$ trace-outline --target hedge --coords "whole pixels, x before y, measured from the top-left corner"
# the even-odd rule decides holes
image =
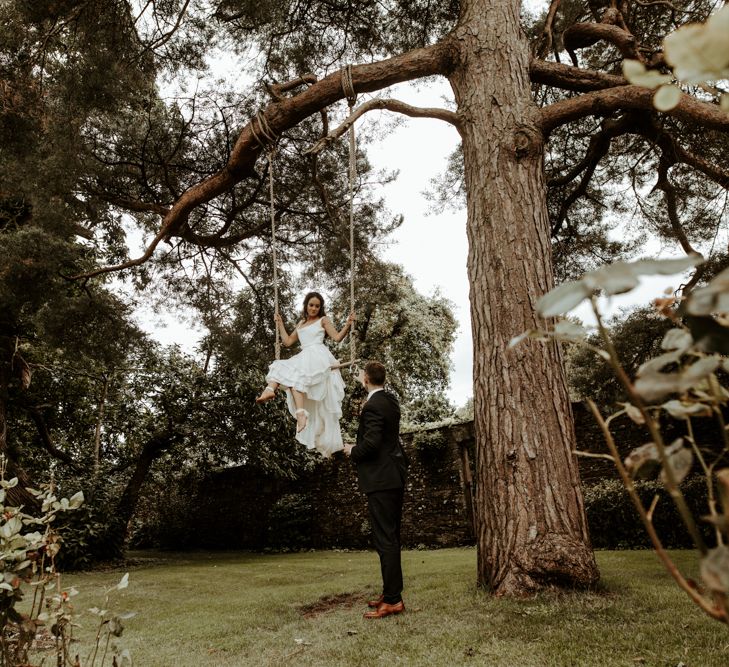
[[[648,548],[652,546],[638,513],[621,481],[617,479],[607,479],[583,488],[587,516],[593,547],[600,549],[621,549]],[[653,522],[658,534],[666,548],[689,548],[693,546],[691,539],[668,493],[660,481],[636,481],[636,488],[645,507],[649,508],[656,493],[659,499],[653,514]],[[696,520],[708,544],[715,544],[715,537],[711,525],[699,518],[708,515],[708,508],[706,478],[701,475],[692,475],[682,482],[681,488],[688,506]]]

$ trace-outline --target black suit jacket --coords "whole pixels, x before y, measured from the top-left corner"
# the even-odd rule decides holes
[[[384,391],[378,391],[366,402],[360,414],[356,445],[351,451],[351,457],[356,465],[360,487],[366,493],[383,490],[403,488],[405,483],[408,461],[400,443],[399,433],[400,419],[400,410],[397,398],[393,395]]]

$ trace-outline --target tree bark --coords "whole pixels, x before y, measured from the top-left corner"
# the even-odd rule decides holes
[[[534,308],[538,298],[553,287],[550,235],[543,164],[544,142],[539,123],[539,113],[531,98],[529,74],[529,47],[519,28],[519,0],[473,0],[462,2],[462,14],[456,33],[461,58],[450,77],[458,106],[463,144],[467,198],[468,267],[474,352],[474,394],[476,449],[476,514],[479,584],[501,595],[524,595],[551,585],[586,586],[596,583],[599,575],[590,543],[578,474],[572,418],[560,350],[556,345],[528,344],[507,350],[510,338],[538,325]]]

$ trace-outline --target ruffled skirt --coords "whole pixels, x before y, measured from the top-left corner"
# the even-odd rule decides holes
[[[330,366],[338,362],[324,344],[311,344],[289,359],[273,361],[266,377],[268,383],[276,382],[283,388],[292,388],[304,394],[304,407],[309,413],[307,425],[302,431],[296,434],[296,439],[309,449],[315,449],[326,457],[344,448],[339,423],[342,413],[342,403],[345,391],[344,383],[339,370],[332,370]],[[291,391],[287,393],[287,402],[290,413],[295,417],[296,408]]]

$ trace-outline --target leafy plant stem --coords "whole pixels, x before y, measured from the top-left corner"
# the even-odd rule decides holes
[[[709,551],[703,539],[676,480],[675,474],[666,454],[666,448],[658,425],[642,399],[635,390],[622,365],[616,350],[605,327],[594,296],[591,299],[592,308],[595,315],[599,332],[610,358],[609,362],[618,379],[625,389],[631,401],[641,412],[652,439],[656,446],[665,475],[666,486],[691,537],[698,550],[704,555]]]
[[[729,434],[727,431],[727,426],[721,410],[721,389],[715,376],[713,374],[709,376],[709,383],[714,401],[714,410],[720,429],[724,445],[723,454],[729,454]],[[712,468],[718,463],[719,459],[718,459],[712,464]]]
[[[105,648],[104,647],[104,652],[102,656],[102,660],[101,663],[103,666],[107,654],[111,636],[111,633],[107,632]]]
[[[707,464],[696,441],[691,418],[689,416],[687,423],[688,438],[694,452],[704,472],[707,490],[707,501],[709,509],[709,515],[715,519],[718,515],[712,475],[712,467]],[[724,544],[722,532],[717,524],[714,526],[716,540],[718,545]]]
[[[707,615],[716,620],[729,623],[729,616],[724,609],[714,606],[684,578],[667,553],[636,491],[633,480],[623,464],[611,433],[604,419],[592,399],[587,399],[588,406],[600,427],[609,449],[614,458],[616,467],[627,491],[640,516],[649,537],[659,558],[668,572],[674,579],[678,585]]]

